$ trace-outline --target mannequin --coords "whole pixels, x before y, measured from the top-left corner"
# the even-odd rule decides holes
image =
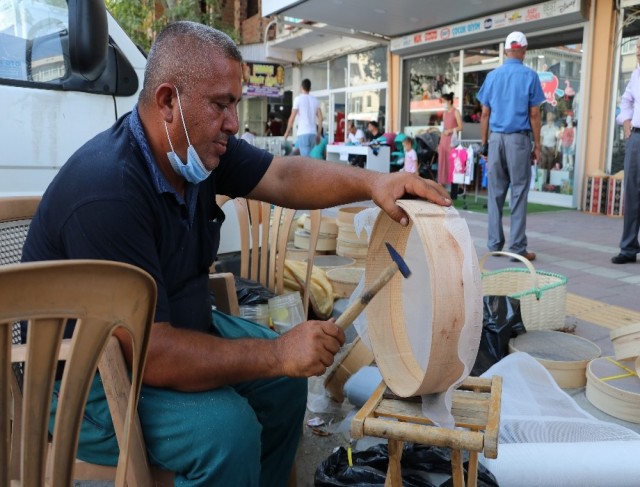
[[[541,142],[542,148],[540,165],[541,169],[549,170],[553,168],[556,161],[557,151],[557,146],[558,130],[555,124],[555,115],[551,112],[546,113],[546,122],[541,129]]]
[[[573,124],[573,118],[570,116],[566,116],[566,125],[562,132],[560,139],[561,139],[562,162],[562,168],[567,171],[573,171],[575,151],[575,130]]]

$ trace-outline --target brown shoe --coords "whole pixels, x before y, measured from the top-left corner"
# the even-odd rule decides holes
[[[518,255],[520,255],[526,259],[530,261],[534,261],[536,259],[536,255],[535,252],[526,252],[524,253]],[[513,262],[518,262],[519,260],[520,259],[514,258],[509,259]]]

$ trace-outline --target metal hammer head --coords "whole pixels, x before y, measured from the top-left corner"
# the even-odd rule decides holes
[[[407,278],[412,274],[406,263],[399,253],[387,242],[385,242],[386,247],[392,259],[397,265],[400,272],[404,278]]]

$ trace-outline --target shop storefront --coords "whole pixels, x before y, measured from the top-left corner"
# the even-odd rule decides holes
[[[547,99],[541,108],[542,113],[544,156],[535,173],[529,201],[574,208],[578,206],[576,183],[583,177],[581,135],[586,133],[582,126],[587,120],[581,107],[587,74],[582,68],[586,59],[584,49],[587,42],[587,1],[572,0],[558,1],[554,0],[392,39],[391,52],[401,57],[400,128],[408,134],[435,130],[440,126],[444,109],[440,97],[446,93],[454,93],[454,105],[460,110],[463,121],[462,141],[467,145],[479,142],[480,136],[479,116],[481,108],[476,96],[488,73],[504,62],[504,39],[510,31],[519,30],[527,34],[529,45],[524,63],[537,72]]]
[[[365,131],[368,121],[378,121],[384,128],[386,117],[387,95],[387,46],[379,46],[336,57],[328,60],[300,66],[299,79],[309,78],[312,85],[312,94],[320,100],[323,117],[323,130],[330,143],[344,141],[346,127],[349,122],[354,122],[357,127]],[[293,87],[294,97],[299,91],[299,87]]]
[[[369,121],[378,121],[381,127],[385,128],[387,104],[388,71],[387,46],[375,46],[320,61],[285,65],[266,63],[246,62],[243,100],[239,108],[240,126],[249,128],[263,145],[269,142],[265,137],[283,136],[291,112],[293,99],[300,92],[300,82],[307,77],[311,82],[311,93],[320,100],[323,117],[323,131],[330,143],[344,141],[346,127],[350,121],[364,131]]]

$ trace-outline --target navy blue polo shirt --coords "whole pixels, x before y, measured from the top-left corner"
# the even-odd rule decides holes
[[[45,192],[31,225],[23,251],[22,261],[70,259],[94,259],[120,261],[140,267],[152,275],[158,288],[155,322],[169,322],[176,327],[207,331],[211,323],[211,313],[208,291],[208,273],[217,253],[224,214],[215,202],[215,194],[223,194],[233,197],[244,196],[256,186],[270,165],[273,155],[234,137],[229,138],[226,152],[221,158],[219,166],[205,181],[197,185],[188,183],[184,198],[173,189],[154,162],[136,110],[123,116],[111,128],[95,137],[78,150],[61,169]]]

